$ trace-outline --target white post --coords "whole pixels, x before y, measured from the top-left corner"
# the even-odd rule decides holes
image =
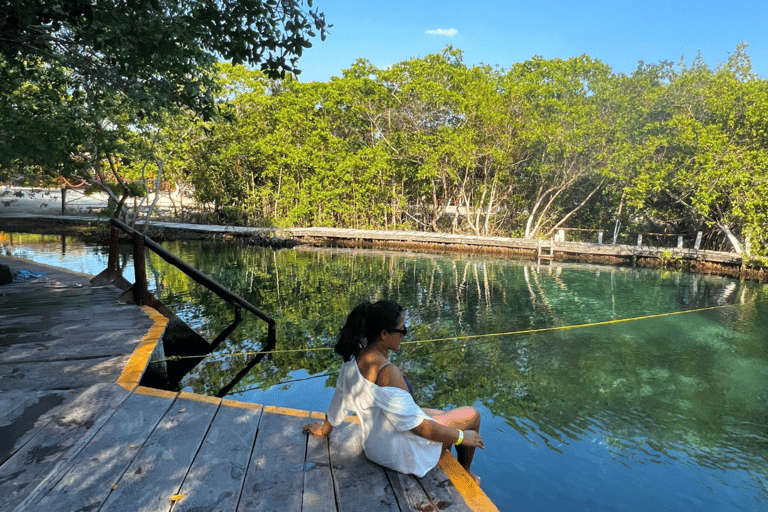
[[[679,249],[683,249],[683,238],[685,238],[681,235],[678,235],[678,239],[677,248]]]
[[[694,249],[698,251],[699,250],[702,238],[702,234],[703,234],[700,230],[699,232],[698,230],[697,235],[695,240]]]
[[[603,242],[603,231],[601,230],[602,231],[598,231],[598,239],[597,243],[600,244],[604,243]]]
[[[642,240],[643,236],[642,234],[638,234],[637,242],[637,246],[641,246],[642,244]]]
[[[558,241],[560,242],[564,242],[565,234],[565,230],[561,229],[558,232]]]

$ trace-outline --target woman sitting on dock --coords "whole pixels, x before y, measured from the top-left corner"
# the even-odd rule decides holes
[[[349,411],[355,411],[361,422],[364,449],[367,458],[378,464],[403,473],[423,476],[436,465],[443,450],[455,444],[459,463],[469,472],[476,447],[485,448],[479,432],[480,414],[472,407],[462,407],[447,411],[420,408],[412,398],[412,386],[399,369],[388,360],[389,351],[398,351],[402,340],[407,333],[402,307],[394,301],[379,301],[373,304],[367,301],[356,306],[349,315],[339,335],[335,350],[344,360],[325,422],[306,425],[303,430],[319,437],[325,437],[344,420]]]

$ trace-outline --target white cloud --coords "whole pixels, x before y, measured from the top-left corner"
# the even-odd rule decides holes
[[[452,28],[450,29],[443,29],[427,30],[426,33],[430,35],[441,36],[453,37],[458,33],[457,29]]]

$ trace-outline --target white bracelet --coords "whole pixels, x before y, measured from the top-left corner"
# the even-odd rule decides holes
[[[462,430],[458,430],[458,438],[456,442],[454,443],[457,447],[459,445],[463,442],[464,436],[464,434]]]

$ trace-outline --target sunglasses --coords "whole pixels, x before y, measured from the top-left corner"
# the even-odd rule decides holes
[[[402,334],[403,336],[407,335],[408,331],[408,329],[409,328],[405,327],[402,329],[391,329],[388,331]]]

